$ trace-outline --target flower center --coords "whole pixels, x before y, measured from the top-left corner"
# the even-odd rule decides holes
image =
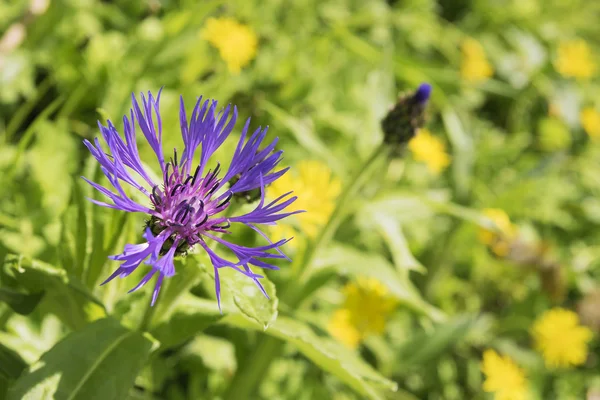
[[[185,172],[186,168],[177,162],[177,152],[173,160],[165,165],[164,182],[161,189],[157,184],[153,189],[150,198],[154,208],[154,212],[147,224],[155,236],[166,230],[169,230],[169,237],[161,250],[161,254],[169,250],[175,241],[179,239],[176,254],[181,254],[200,241],[200,235],[206,231],[226,232],[230,225],[226,217],[213,217],[225,210],[229,205],[232,198],[232,193],[228,192],[218,195],[216,193],[222,185],[218,175],[220,171],[220,163],[213,171],[209,170],[205,177],[200,177],[202,170],[201,166],[197,167],[193,175]]]

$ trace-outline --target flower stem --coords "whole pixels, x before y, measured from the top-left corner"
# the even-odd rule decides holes
[[[299,269],[299,274],[298,278],[292,278],[288,290],[283,291],[282,301],[286,303],[292,309],[301,304],[305,296],[304,288],[310,276],[312,262],[319,249],[329,242],[344,217],[348,201],[357,193],[364,184],[369,176],[373,165],[385,151],[387,147],[383,144],[377,147],[352,178],[338,199],[336,206],[329,219],[312,245],[307,247],[302,259]],[[281,355],[284,343],[280,340],[266,335],[262,335],[253,353],[249,358],[251,362],[242,365],[231,382],[224,398],[232,400],[253,398],[259,384],[268,372],[271,362]]]
[[[303,288],[310,276],[312,271],[312,261],[322,246],[327,244],[330,240],[342,221],[346,211],[348,201],[361,189],[370,174],[372,167],[379,158],[381,154],[385,153],[386,148],[385,144],[382,144],[374,150],[366,161],[351,179],[349,183],[336,202],[336,206],[329,219],[314,242],[312,246],[307,246],[306,250],[303,256],[302,262],[298,269],[300,273],[297,279],[300,282],[294,282],[294,287]]]
[[[138,331],[143,332],[148,330],[149,328],[154,315],[155,309],[151,304],[150,298],[149,300],[148,298],[147,302],[143,317],[142,318],[138,327]]]

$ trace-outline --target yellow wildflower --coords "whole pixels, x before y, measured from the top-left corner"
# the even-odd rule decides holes
[[[341,191],[342,186],[340,180],[332,175],[331,171],[325,163],[318,161],[300,161],[298,165],[270,185],[267,191],[268,196],[274,198],[293,190],[298,199],[293,205],[297,209],[307,211],[296,215],[299,225],[303,232],[310,237],[315,237],[318,231],[328,220],[335,207],[335,202]]]
[[[440,174],[450,163],[451,158],[446,151],[445,144],[441,140],[434,136],[426,129],[420,129],[416,136],[409,141],[408,146],[415,160],[424,162],[432,173],[436,175]]]
[[[221,57],[226,63],[230,72],[237,74],[240,72],[241,68],[248,64],[255,56],[258,42],[257,36],[250,26],[242,24],[231,18],[223,17],[221,18],[209,18],[204,28],[201,33],[202,37],[218,49]]]
[[[483,357],[482,370],[486,378],[483,384],[483,390],[487,392],[494,392],[494,400],[525,400],[527,397],[527,389],[524,371],[508,356],[503,357],[493,350],[489,349],[484,352]]]
[[[579,317],[575,312],[560,308],[555,308],[545,312],[535,321],[532,327],[531,333],[534,340],[536,349],[541,352],[547,366],[552,368],[561,367],[569,367],[583,364],[586,360],[588,351],[587,344],[592,338],[593,333],[590,329],[579,324]]]
[[[328,326],[328,330],[332,335],[343,343],[353,348],[365,337],[372,334],[380,334],[384,332],[386,321],[396,305],[396,301],[390,297],[387,288],[380,282],[373,278],[360,278],[355,282],[349,283],[343,289],[345,300],[342,309],[335,312]]]
[[[461,73],[462,77],[468,81],[475,82],[486,80],[488,78],[493,75],[493,68],[487,59],[483,48],[477,40],[470,38],[463,40],[461,47],[462,52]]]
[[[481,228],[478,233],[479,241],[490,247],[495,254],[501,257],[506,256],[510,248],[510,243],[512,239],[514,239],[517,233],[516,227],[512,224],[508,215],[502,209],[493,209],[489,208],[483,210],[483,214],[494,222],[499,232],[492,231],[484,228]]]
[[[285,245],[288,249],[295,250],[298,248],[298,241],[299,239],[297,234],[293,227],[289,225],[282,222],[278,222],[277,224],[268,227],[269,234],[269,238],[274,242],[284,239],[294,238]]]
[[[596,140],[600,139],[600,114],[597,110],[592,107],[587,107],[582,110],[580,114],[581,123],[585,131],[591,138]]]
[[[585,78],[591,77],[594,73],[596,66],[592,58],[591,51],[588,45],[584,40],[579,39],[570,41],[560,42],[558,50],[558,56],[554,64],[557,71],[562,75],[566,77]]]
[[[361,335],[357,328],[351,323],[351,314],[349,310],[345,309],[337,309],[334,313],[327,327],[330,334],[340,342],[348,347],[353,349],[357,347],[361,340]]]

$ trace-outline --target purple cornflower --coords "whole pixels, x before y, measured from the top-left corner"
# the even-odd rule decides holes
[[[195,245],[201,246],[208,255],[214,268],[216,296],[220,306],[220,289],[219,268],[233,268],[253,280],[266,297],[266,292],[258,279],[263,277],[251,271],[250,266],[275,270],[279,268],[260,259],[288,259],[279,248],[290,239],[272,243],[257,225],[273,225],[276,221],[300,211],[289,212],[284,209],[296,200],[289,192],[269,203],[265,202],[265,186],[284,174],[288,168],[274,171],[281,158],[282,151],[275,151],[277,138],[263,148],[259,149],[268,129],[259,127],[247,138],[250,120],[246,121],[239,142],[226,172],[220,177],[220,164],[207,171],[210,157],[232,132],[237,118],[237,108],[229,106],[217,113],[217,101],[198,99],[188,122],[182,96],[180,100],[180,122],[184,149],[179,159],[175,148],[172,158],[166,163],[162,147],[162,124],[159,110],[160,90],[156,99],[148,91],[148,99],[141,95],[141,108],[133,94],[130,118],[123,116],[125,141],[109,120],[108,127],[98,124],[109,151],[105,152],[98,139],[94,138],[94,144],[85,139],[85,145],[100,164],[104,174],[112,185],[112,191],[83,177],[92,186],[113,202],[109,203],[91,200],[96,204],[129,212],[140,212],[150,215],[143,237],[147,241],[140,244],[127,244],[122,254],[109,257],[122,263],[101,285],[117,277],[129,276],[144,260],[152,268],[130,292],[136,291],[158,273],[152,297],[152,306],[156,301],[163,279],[175,275],[174,257],[184,253]],[[155,182],[144,169],[137,150],[135,120],[156,155],[162,174],[162,182]],[[269,244],[253,248],[234,244],[222,238],[220,234],[227,234],[231,223],[242,223],[260,234]],[[224,212],[230,205],[233,196],[260,189],[261,198],[254,210],[239,216],[226,216]],[[207,243],[207,238],[227,248],[237,260],[231,262],[219,256]],[[125,193],[123,182],[138,190],[148,199],[147,204],[139,204]],[[194,159],[198,147],[200,155],[199,165]]]

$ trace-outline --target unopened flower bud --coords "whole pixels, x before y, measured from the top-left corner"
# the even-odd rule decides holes
[[[395,105],[384,118],[381,123],[382,129],[384,133],[384,142],[389,145],[396,153],[400,147],[414,137],[418,129],[424,125],[425,119],[425,109],[431,94],[432,89],[431,85],[427,83],[423,83],[418,87],[416,91],[408,94],[401,95]]]

